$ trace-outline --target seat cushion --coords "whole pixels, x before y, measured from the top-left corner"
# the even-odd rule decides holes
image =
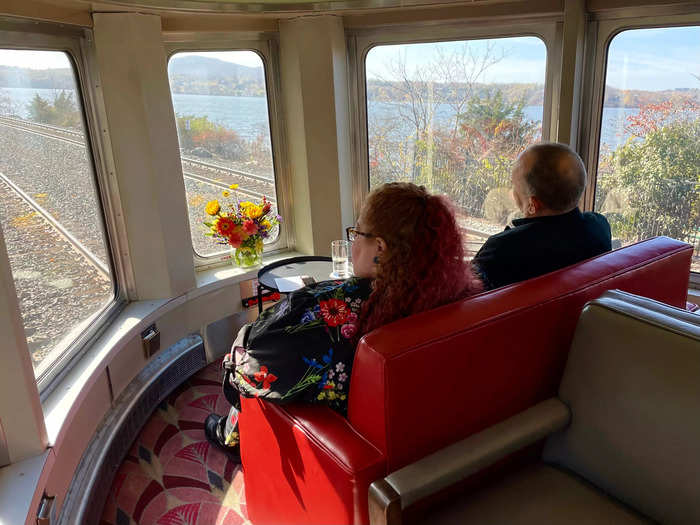
[[[538,463],[508,475],[496,484],[479,490],[460,500],[454,500],[428,513],[425,520],[433,525],[464,525],[471,524],[488,525],[492,524],[527,525],[558,524],[594,525],[609,524],[619,525],[653,523],[612,499],[590,485],[574,476],[542,463]]]

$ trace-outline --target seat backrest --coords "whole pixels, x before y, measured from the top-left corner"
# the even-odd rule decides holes
[[[685,304],[692,246],[668,238],[659,237],[617,250],[550,274],[479,295],[389,324],[366,335],[358,345],[350,384],[348,417],[352,425],[386,455],[389,472],[505,419],[556,394],[579,315],[586,302],[598,297],[606,290],[617,288],[679,306]]]
[[[665,523],[700,523],[700,354],[700,316],[646,299],[619,292],[608,292],[585,308],[580,319],[558,395],[572,410],[572,423],[567,429],[550,437],[545,447],[544,459],[572,470],[613,496],[657,521]]]

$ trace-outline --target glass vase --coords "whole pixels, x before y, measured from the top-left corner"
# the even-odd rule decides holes
[[[238,267],[247,268],[256,266],[262,264],[262,247],[257,244],[255,248],[245,248],[247,247],[232,248],[232,255],[231,259],[233,264]]]

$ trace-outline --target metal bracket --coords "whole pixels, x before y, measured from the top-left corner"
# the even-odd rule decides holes
[[[49,497],[44,493],[40,502],[36,521],[37,525],[49,525],[53,522],[55,522],[55,497]]]
[[[143,349],[145,358],[148,359],[160,350],[160,333],[154,323],[141,333]]]

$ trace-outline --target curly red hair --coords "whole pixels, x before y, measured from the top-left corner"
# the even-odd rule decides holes
[[[378,263],[377,275],[373,285],[373,291],[363,307],[359,334],[363,334],[389,322],[457,300],[481,291],[483,286],[464,255],[462,233],[456,221],[452,205],[446,197],[429,194],[424,187],[398,182],[385,184],[371,192],[365,201],[361,215],[362,228],[385,240],[387,248]]]

